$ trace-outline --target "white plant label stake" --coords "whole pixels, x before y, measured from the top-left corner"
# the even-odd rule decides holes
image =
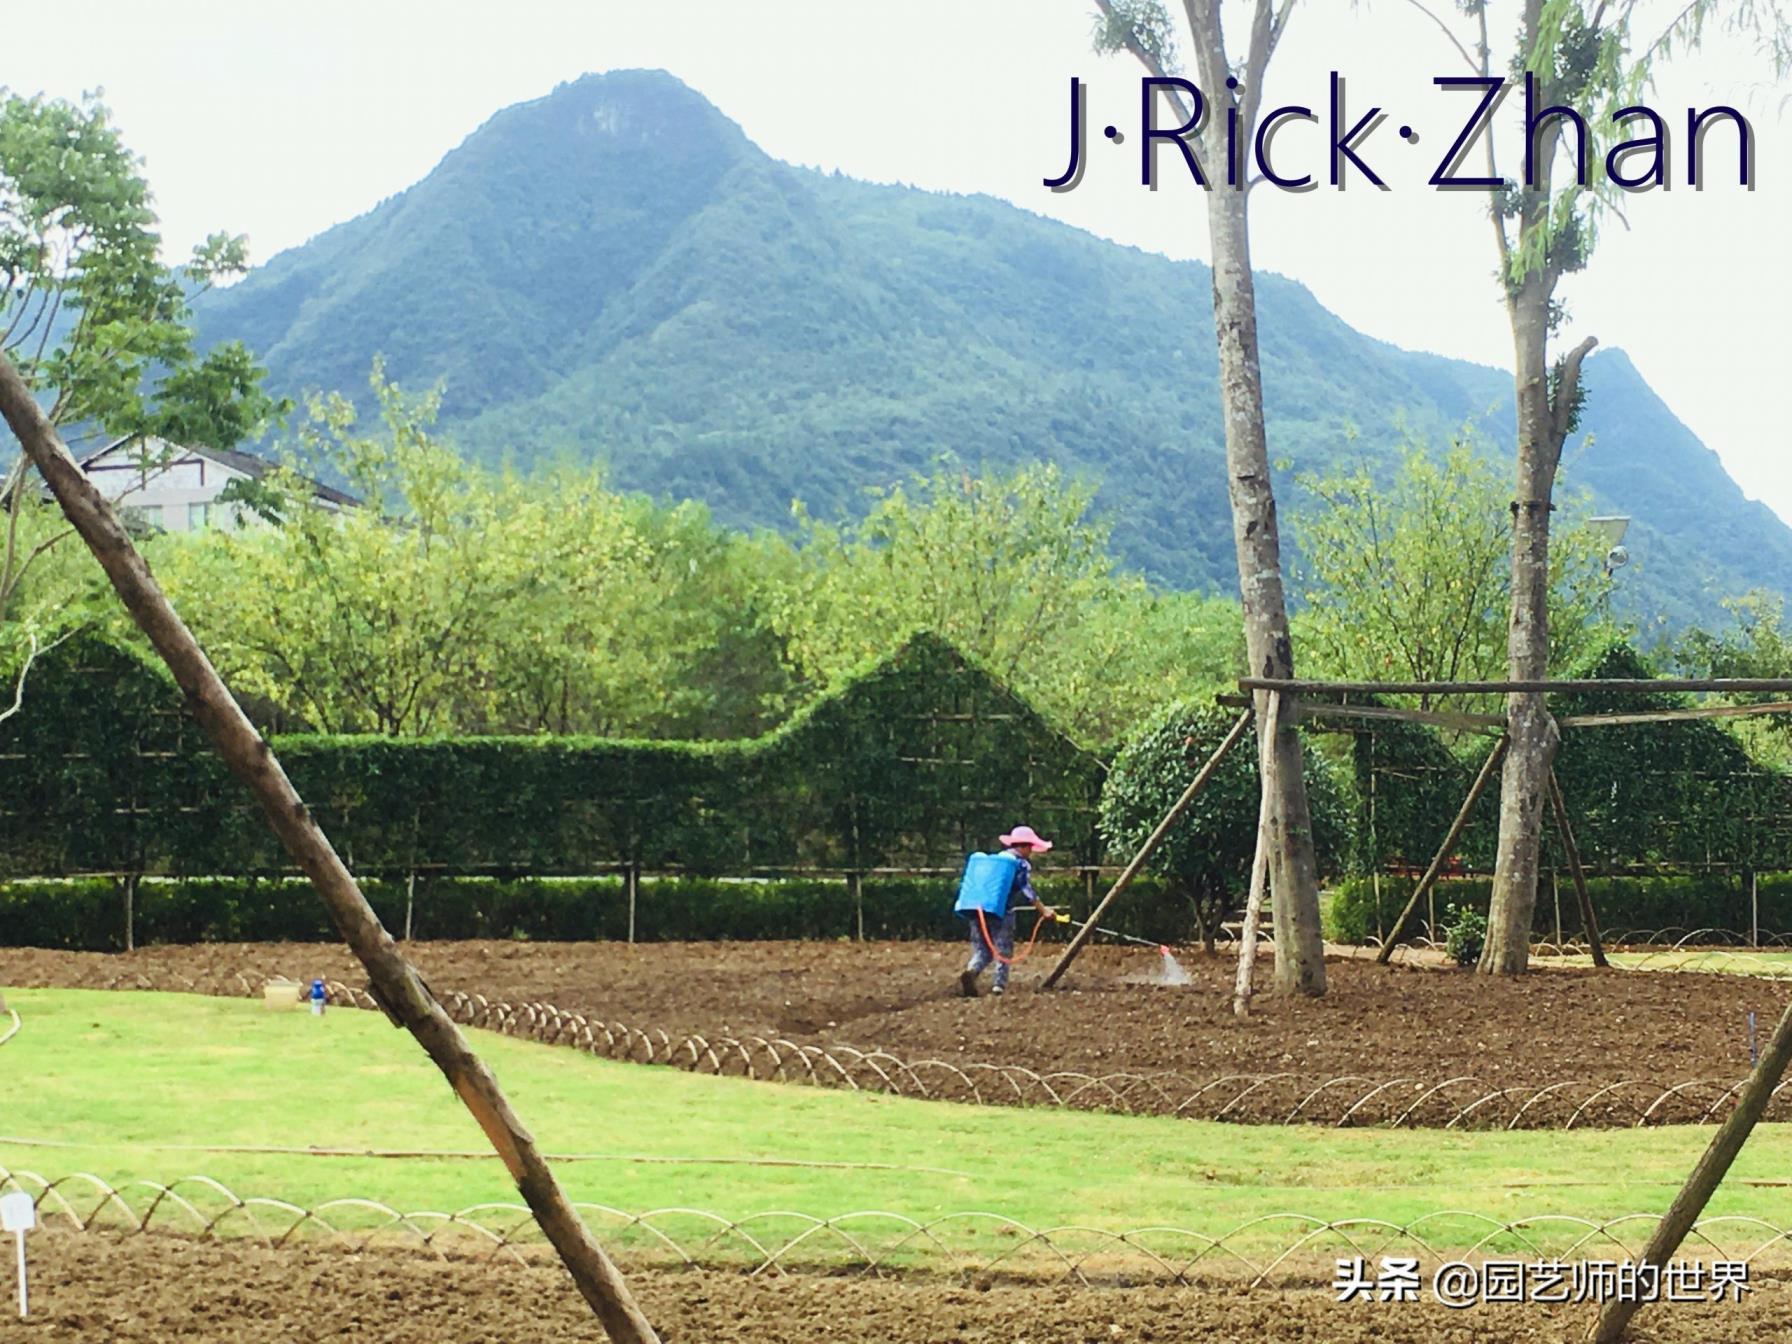
[[[36,1226],[35,1205],[31,1196],[22,1190],[0,1196],[0,1231],[14,1234],[16,1241],[19,1308],[19,1314],[22,1319],[28,1315],[25,1240],[25,1233]]]

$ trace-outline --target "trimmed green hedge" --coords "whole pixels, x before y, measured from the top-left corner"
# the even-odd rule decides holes
[[[1587,885],[1602,932],[1716,928],[1748,934],[1751,918],[1748,879],[1738,874],[1591,877]],[[1326,937],[1338,942],[1363,943],[1375,935],[1378,928],[1373,883],[1369,877],[1353,877],[1334,890],[1326,912]],[[1757,880],[1760,929],[1775,932],[1792,930],[1792,872],[1761,873]],[[1491,899],[1490,879],[1443,879],[1436,884],[1435,903],[1441,924],[1445,910],[1452,905],[1486,914]],[[1390,928],[1416,885],[1416,879],[1382,876],[1380,929]],[[1582,932],[1578,904],[1570,879],[1565,874],[1558,880],[1563,935],[1574,936]],[[1548,939],[1555,935],[1555,906],[1545,877],[1535,910],[1532,932]]]
[[[849,889],[844,879],[746,880],[683,877],[642,879],[637,897],[636,936],[639,941],[830,939],[852,936],[857,922]],[[499,879],[438,876],[418,879],[414,896],[413,935],[421,939],[496,938],[560,941],[625,939],[628,904],[618,877]],[[310,884],[298,879],[209,878],[185,880],[144,878],[135,899],[135,940],[138,944],[222,941],[321,941],[337,937]],[[0,944],[112,952],[124,947],[123,884],[109,879],[23,880],[0,885]],[[955,882],[944,878],[866,878],[862,885],[866,937],[875,939],[959,939],[966,928],[951,912]],[[1103,926],[1156,941],[1183,943],[1192,940],[1193,911],[1152,878],[1140,878]],[[369,878],[362,887],[388,930],[404,928],[405,884]],[[1076,918],[1089,907],[1082,882],[1072,878],[1042,878],[1037,885],[1042,899]]]
[[[339,851],[359,871],[447,870],[498,874],[582,874],[622,866],[741,875],[761,868],[948,867],[1021,820],[1058,841],[1060,855],[1098,862],[1095,809],[1105,768],[979,667],[935,636],[920,634],[767,736],[743,742],[617,741],[585,737],[422,740],[296,735],[273,741],[283,766]],[[262,818],[212,754],[165,674],[131,650],[89,638],[56,649],[33,673],[29,711],[0,724],[0,873],[24,877],[103,873],[274,875],[289,867]]]

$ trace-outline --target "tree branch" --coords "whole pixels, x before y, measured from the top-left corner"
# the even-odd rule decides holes
[[[1552,455],[1557,465],[1569,427],[1577,394],[1581,367],[1585,358],[1597,344],[1597,338],[1588,336],[1565,357],[1551,410],[1553,438]]]
[[[21,707],[25,683],[32,665],[39,652],[38,641],[34,633],[28,635],[30,647],[16,680],[12,705],[0,713],[0,724],[18,713]]]

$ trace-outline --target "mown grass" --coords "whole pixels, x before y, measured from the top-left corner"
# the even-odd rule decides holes
[[[1730,973],[1775,978],[1792,978],[1792,952],[1709,948],[1664,949],[1649,951],[1620,951],[1608,953],[1608,960],[1614,965],[1625,969],[1667,972],[1689,972]],[[1566,956],[1537,956],[1532,958],[1534,964],[1572,967],[1591,967],[1590,953]]]
[[[709,1077],[593,1059],[568,1049],[470,1033],[546,1152],[605,1156],[557,1166],[571,1197],[635,1213],[677,1206],[738,1218],[777,1209],[824,1217],[876,1208],[920,1220],[977,1209],[1037,1227],[1181,1227],[1214,1236],[1271,1213],[1408,1223],[1424,1215],[1458,1209],[1504,1221],[1555,1214],[1599,1220],[1661,1209],[1711,1136],[1710,1127],[1507,1134],[1266,1127],[941,1103]],[[333,1156],[205,1150],[238,1146],[486,1152],[481,1132],[408,1036],[371,1012],[272,1013],[249,1001],[154,993],[32,990],[11,993],[25,1030],[0,1052],[0,1166],[53,1178],[89,1171],[114,1184],[208,1174],[237,1192],[307,1205],[357,1195],[409,1212],[517,1200],[496,1158]],[[1792,1159],[1792,1131],[1763,1125],[1709,1211],[1786,1221],[1784,1191],[1749,1180],[1780,1181]],[[1229,1245],[1258,1253],[1293,1241],[1292,1223],[1254,1228]],[[1486,1229],[1476,1221],[1431,1226],[1431,1245],[1466,1245]]]

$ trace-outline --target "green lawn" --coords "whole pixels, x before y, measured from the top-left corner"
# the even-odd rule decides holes
[[[1792,951],[1756,951],[1745,949],[1689,948],[1682,949],[1663,948],[1651,951],[1624,951],[1607,953],[1612,965],[1630,969],[1676,972],[1694,971],[1743,974],[1774,978],[1792,977]],[[1590,955],[1540,956],[1531,958],[1535,964],[1586,967],[1591,965]]]
[[[938,1103],[706,1077],[592,1059],[571,1050],[471,1033],[546,1152],[611,1155],[558,1165],[571,1197],[636,1213],[674,1206],[734,1217],[779,1210],[826,1217],[880,1209],[920,1220],[977,1209],[1039,1227],[1186,1228],[1214,1236],[1262,1215],[1297,1213],[1328,1220],[1372,1218],[1398,1223],[1454,1209],[1505,1221],[1556,1213],[1598,1219],[1659,1210],[1713,1133],[1709,1128],[1505,1134],[1263,1127]],[[403,1211],[446,1210],[516,1198],[496,1158],[379,1158],[200,1151],[229,1145],[484,1151],[482,1135],[408,1036],[371,1012],[271,1013],[252,1001],[152,993],[23,990],[9,994],[25,1030],[0,1051],[0,1166],[54,1177],[90,1171],[115,1184],[209,1174],[237,1192],[309,1205],[359,1195]],[[1784,1219],[1785,1190],[1745,1182],[1782,1179],[1792,1161],[1792,1132],[1776,1125],[1759,1130],[1710,1212]],[[1295,1237],[1286,1223],[1260,1226],[1232,1245],[1263,1253]],[[1486,1230],[1480,1222],[1432,1223],[1431,1245],[1466,1245]],[[740,1161],[865,1164],[853,1169],[756,1164]]]

